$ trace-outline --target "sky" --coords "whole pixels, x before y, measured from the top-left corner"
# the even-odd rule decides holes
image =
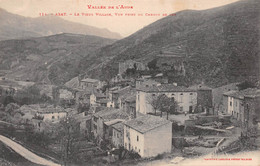
[[[125,37],[133,33],[155,21],[164,17],[163,14],[167,14],[168,15],[175,12],[187,9],[202,10],[216,7],[221,6],[238,1],[239,0],[0,0],[0,7],[12,13],[28,17],[40,17],[40,13],[47,14],[66,13],[66,16],[59,16],[63,18],[63,19],[88,25],[94,26],[100,28],[105,28],[111,31],[120,33],[124,37]],[[107,9],[92,9],[87,8],[91,5],[91,6],[102,6]],[[117,9],[115,8],[122,5],[125,7],[129,7],[131,8]],[[92,14],[92,16],[83,16],[82,13],[88,14]],[[119,13],[124,15],[120,16],[116,15],[115,13]],[[111,16],[103,16],[103,14],[111,14]],[[114,7],[114,9],[108,9],[109,6]],[[102,15],[97,16],[96,13],[100,13]],[[75,16],[74,14],[78,15],[77,14],[78,12],[79,16]],[[155,16],[151,16],[152,13]]]

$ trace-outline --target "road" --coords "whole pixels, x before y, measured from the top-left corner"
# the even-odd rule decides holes
[[[0,135],[0,141],[1,141],[6,145],[13,149],[16,152],[22,156],[26,159],[34,163],[42,165],[51,166],[60,166],[60,165],[53,162],[45,159],[33,153],[19,144],[4,136]]]

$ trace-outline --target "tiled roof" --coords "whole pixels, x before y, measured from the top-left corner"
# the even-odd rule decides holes
[[[57,107],[49,106],[45,108],[40,108],[37,112],[41,114],[50,113],[55,113],[64,112],[68,112],[66,111],[60,107]]]
[[[111,100],[107,99],[100,99],[96,101],[96,103],[100,103],[104,104],[109,102]]]
[[[101,98],[101,97],[105,98],[107,96],[105,94],[94,91],[92,92],[97,98]]]
[[[222,94],[228,96],[234,93],[239,92],[235,90],[233,90],[229,91]]]
[[[94,83],[99,81],[99,80],[88,78],[86,78],[80,81],[85,82],[89,82]]]
[[[102,111],[95,113],[94,116],[99,117],[100,117],[105,121],[109,121],[115,119],[126,119],[130,116],[127,113],[119,109],[105,107]]]
[[[113,125],[112,126],[112,127],[121,132],[123,132],[124,128],[124,124],[122,122],[118,122],[120,123],[117,123]]]
[[[118,123],[121,122],[126,121],[122,119],[114,119],[109,121],[103,122],[108,126],[110,126]]]
[[[182,86],[176,86],[172,84],[158,84],[160,85],[144,86],[143,86],[136,89],[142,91],[147,92],[194,92],[197,90],[187,88]]]
[[[171,122],[163,118],[151,115],[145,115],[129,121],[125,122],[125,126],[126,125],[142,133],[144,133],[153,129],[169,123],[171,123]]]
[[[203,84],[198,84],[200,85],[194,85],[189,87],[189,89],[192,89],[197,91],[198,90],[211,90],[213,89]]]
[[[253,88],[249,88],[244,90],[238,91],[230,91],[223,94],[225,95],[236,98],[240,99],[244,99],[245,95],[247,97],[253,97],[260,96],[260,89]]]
[[[260,89],[256,89],[256,90],[250,93],[243,95],[246,97],[255,98],[256,97],[260,97]]]
[[[131,95],[126,98],[125,101],[130,102],[136,102],[136,94],[132,95]]]
[[[126,87],[115,91],[112,93],[118,93],[116,94],[122,95],[128,93],[129,93],[134,90],[132,87],[128,86]]]
[[[119,93],[119,98],[120,96],[121,100],[125,100],[129,99],[134,96],[135,98],[136,96],[136,89],[130,88],[132,89],[127,90],[129,91],[124,91],[124,93]]]

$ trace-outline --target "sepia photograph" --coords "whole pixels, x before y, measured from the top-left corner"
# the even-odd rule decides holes
[[[207,166],[260,166],[260,0],[48,0],[0,0],[0,166]]]

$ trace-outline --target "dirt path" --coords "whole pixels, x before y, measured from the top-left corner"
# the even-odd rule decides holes
[[[0,141],[1,141],[5,144],[11,148],[16,152],[28,160],[34,163],[43,165],[52,166],[60,166],[60,165],[53,162],[45,159],[33,153],[19,144],[4,136],[0,135]]]

